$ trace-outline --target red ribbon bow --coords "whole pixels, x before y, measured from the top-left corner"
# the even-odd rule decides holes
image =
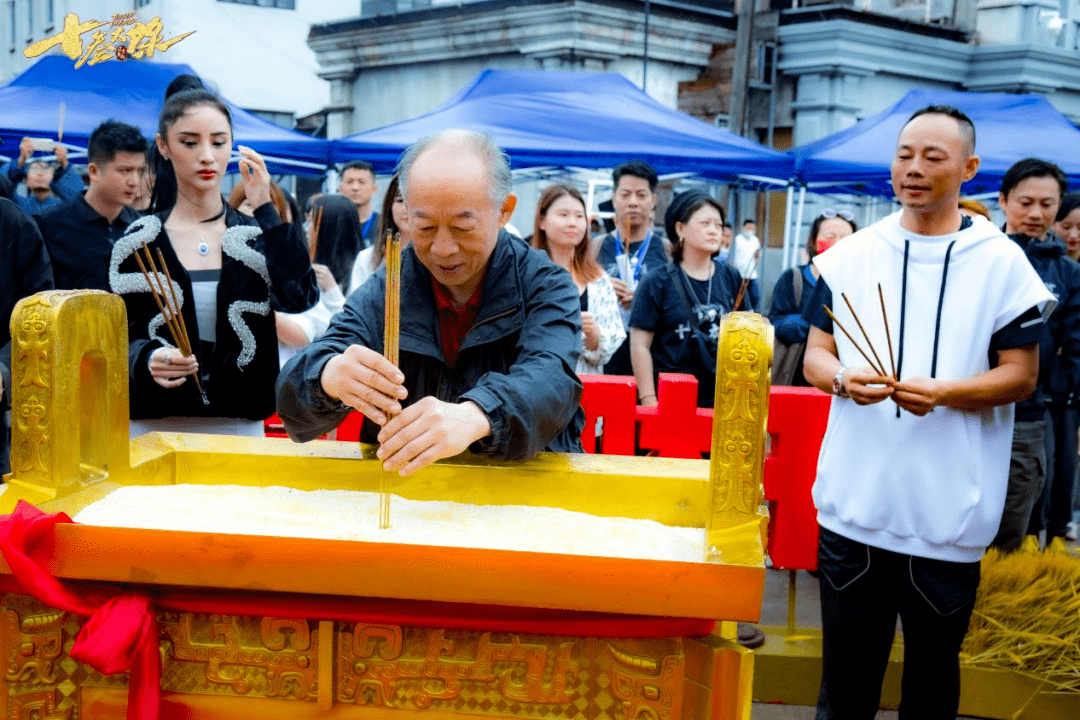
[[[105,674],[129,671],[128,716],[131,720],[157,720],[159,714],[161,673],[157,619],[150,597],[144,593],[126,592],[112,595],[95,588],[76,590],[64,584],[45,569],[42,563],[53,555],[53,535],[56,524],[73,522],[65,513],[46,514],[21,499],[12,514],[0,516],[0,551],[16,579],[25,591],[49,606],[89,617],[76,638],[70,654],[72,658]]]

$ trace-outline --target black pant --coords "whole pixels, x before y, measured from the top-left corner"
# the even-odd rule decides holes
[[[873,720],[878,710],[882,683],[899,615],[904,635],[904,666],[899,713],[900,720],[955,720],[959,701],[959,649],[969,623],[980,575],[980,563],[956,563],[899,554],[863,544],[820,528],[819,559],[823,636],[823,675],[816,720]]]
[[[1072,507],[1078,457],[1077,452],[1079,418],[1076,408],[1060,403],[1052,403],[1049,408],[1049,421],[1046,435],[1047,477],[1042,494],[1037,498],[1027,530],[1028,535],[1036,535],[1045,528],[1047,545],[1053,537],[1063,537],[1067,534],[1068,526],[1072,519]]]

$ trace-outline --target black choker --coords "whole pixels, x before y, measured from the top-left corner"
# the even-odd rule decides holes
[[[223,199],[222,207],[219,213],[212,217],[200,222],[205,223],[213,222],[223,217],[226,213],[227,209],[227,206]]]

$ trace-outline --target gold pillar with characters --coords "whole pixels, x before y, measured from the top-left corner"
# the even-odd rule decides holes
[[[301,445],[282,440],[157,432],[128,440],[127,341],[123,302],[105,293],[48,292],[22,301],[13,313],[13,468],[0,510],[9,514],[21,498],[48,512],[65,511],[77,522],[56,524],[49,551],[36,557],[62,583],[146,594],[157,621],[161,678],[160,717],[208,720],[352,718],[586,718],[592,720],[748,720],[754,655],[734,642],[734,622],[759,620],[764,578],[760,492],[773,331],[761,316],[735,312],[721,326],[712,461],[544,453],[524,463],[496,462],[468,454],[436,463],[408,478],[394,478],[391,529],[379,531],[375,500],[382,472],[371,448],[325,440]],[[128,675],[104,674],[69,657],[86,617],[50,607],[12,586],[13,570],[4,560],[0,650],[7,663],[0,677],[0,716],[14,720],[108,720],[127,717]],[[630,632],[626,638],[588,632],[594,626],[630,619],[652,628],[669,621],[721,620],[714,632],[696,636]],[[403,537],[415,514],[423,526],[460,512],[473,517],[451,544]],[[671,549],[637,550],[650,531],[673,537]],[[341,529],[332,526],[331,512],[355,500],[357,512]],[[542,622],[554,615],[580,631],[544,632]],[[161,517],[138,518],[140,506],[165,512]],[[415,623],[393,615],[411,609]],[[526,618],[521,631],[508,616]]]

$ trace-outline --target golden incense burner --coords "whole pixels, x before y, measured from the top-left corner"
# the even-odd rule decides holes
[[[725,621],[708,637],[620,638],[554,636],[333,620],[159,610],[163,718],[569,718],[649,720],[692,718],[749,718],[753,655],[733,642],[733,622],[759,618],[764,578],[762,537],[766,518],[759,509],[773,331],[764,319],[751,313],[732,313],[721,325],[712,461],[546,454],[524,463],[503,463],[467,455],[436,463],[410,478],[395,478],[393,493],[411,500],[557,507],[601,516],[651,519],[669,525],[707,529],[700,563],[565,554],[60,524],[45,568],[58,578],[164,590],[195,587],[204,593],[256,592],[306,598],[389,598],[411,603],[453,603]],[[377,491],[383,471],[369,448],[324,440],[298,445],[287,440],[156,433],[128,440],[127,332],[123,301],[107,293],[53,291],[22,300],[12,315],[12,472],[0,512],[10,512],[20,497],[46,511],[76,512],[121,486],[187,483]],[[0,650],[8,663],[0,681],[0,712],[14,720],[106,720],[125,717],[127,676],[105,676],[67,657],[84,617],[54,610],[23,594],[4,594]]]

